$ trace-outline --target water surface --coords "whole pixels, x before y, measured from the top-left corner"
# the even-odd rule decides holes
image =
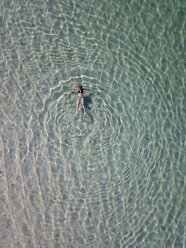
[[[61,0],[45,1],[1,0],[0,5],[0,72],[0,248],[17,247],[70,247],[115,247],[142,248],[173,247],[178,248],[185,247],[185,157],[184,153],[185,143],[185,75],[184,58],[185,6],[184,1],[138,1],[100,0],[70,1]],[[84,115],[81,105],[77,116],[76,107],[77,93],[69,90],[80,84],[91,91],[84,94],[87,115]]]

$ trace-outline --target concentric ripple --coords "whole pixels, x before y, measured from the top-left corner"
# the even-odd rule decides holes
[[[54,141],[54,145],[60,146],[61,145],[65,145],[69,147],[80,144],[82,146],[88,146],[91,153],[93,157],[97,158],[101,155],[104,150],[109,149],[112,145],[117,143],[121,134],[121,130],[123,125],[122,120],[120,114],[117,110],[112,107],[114,98],[115,97],[113,92],[112,97],[109,96],[109,91],[98,86],[96,88],[95,85],[91,86],[91,83],[89,86],[92,92],[85,94],[85,105],[87,110],[87,114],[83,115],[81,108],[81,103],[77,116],[75,113],[76,105],[77,93],[70,92],[68,88],[65,91],[62,86],[57,88],[58,91],[53,90],[52,96],[48,96],[55,100],[47,105],[47,113],[45,117],[44,123],[45,129],[50,141]],[[89,81],[88,77],[86,81]]]
[[[0,34],[1,38],[0,49],[0,186],[0,247],[111,247],[184,247],[185,241],[184,233],[185,229],[184,209],[185,189],[185,150],[184,82],[185,75],[184,58],[184,4],[180,1],[169,2],[164,1],[153,3],[146,1],[87,1],[48,1],[40,0],[36,1],[2,0],[0,4]],[[69,89],[76,88],[80,84],[91,91],[84,91],[86,114],[84,116],[81,104],[76,115],[77,92]]]

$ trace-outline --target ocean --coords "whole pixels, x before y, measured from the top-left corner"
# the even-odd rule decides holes
[[[181,0],[162,1],[132,0],[45,0],[1,0],[0,5],[0,190],[0,248],[7,248],[160,248],[186,248],[186,222],[185,213],[186,199],[185,180],[186,172],[185,141],[186,126],[185,55],[185,2]],[[77,90],[70,90],[79,86],[84,86],[84,100],[86,115],[84,115],[81,101],[76,115]]]

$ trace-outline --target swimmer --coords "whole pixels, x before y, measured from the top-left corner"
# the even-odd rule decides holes
[[[80,101],[81,101],[84,112],[85,115],[86,113],[84,104],[84,100],[83,91],[85,90],[89,91],[89,90],[82,87],[82,85],[79,85],[78,88],[71,88],[71,90],[77,90],[78,91],[78,95],[76,109],[76,115],[78,112]]]

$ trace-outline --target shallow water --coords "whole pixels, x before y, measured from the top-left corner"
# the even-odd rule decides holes
[[[130,247],[174,247],[178,248],[185,247],[185,153],[185,85],[184,48],[185,6],[184,1],[138,1],[100,0],[70,1],[61,0],[45,1],[1,0],[0,5],[0,38],[0,160],[0,248],[19,247]],[[83,115],[82,106],[76,116],[76,107],[77,93],[69,90],[80,84],[89,89],[84,95],[87,115]]]

